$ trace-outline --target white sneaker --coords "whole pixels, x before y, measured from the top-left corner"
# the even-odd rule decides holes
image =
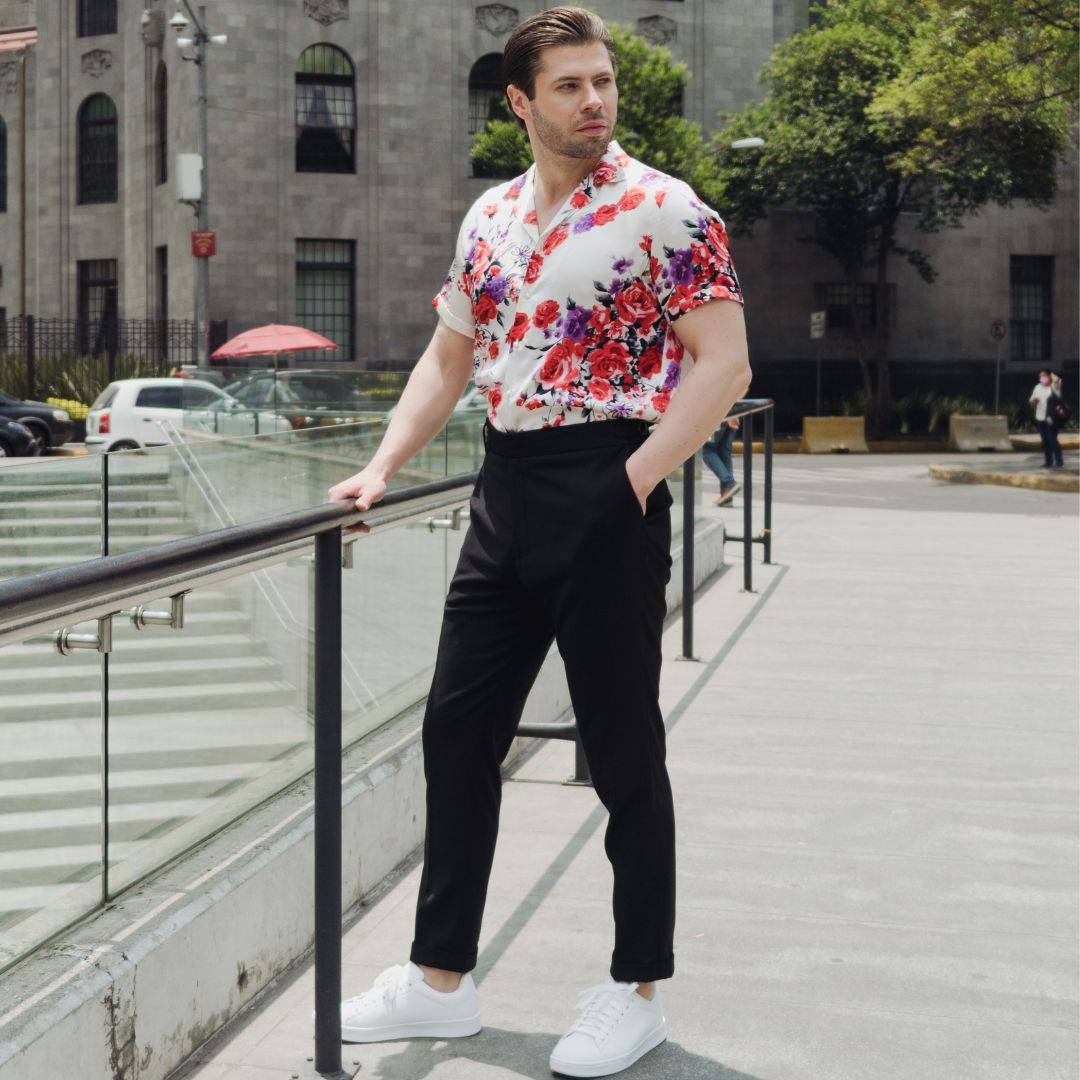
[[[362,1043],[423,1037],[432,1038],[449,1038],[473,1035],[481,1030],[477,990],[470,972],[464,973],[457,988],[451,992],[438,991],[424,981],[423,971],[411,960],[404,965],[395,965],[383,971],[376,979],[371,989],[341,1003],[342,1042]]]
[[[638,982],[617,982],[609,976],[607,981],[583,992],[576,1005],[582,1014],[553,1050],[549,1063],[552,1071],[574,1077],[594,1077],[605,1076],[625,1069],[667,1038],[667,1032],[658,989],[654,986],[654,995],[651,1001],[637,993]]]

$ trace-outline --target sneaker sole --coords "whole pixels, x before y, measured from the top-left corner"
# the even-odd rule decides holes
[[[626,1069],[667,1038],[666,1019],[651,1031],[645,1035],[634,1048],[618,1057],[599,1062],[582,1063],[562,1062],[552,1054],[549,1064],[553,1071],[571,1077],[597,1077],[609,1075]]]
[[[478,1033],[481,1029],[479,1014],[464,1019],[445,1021],[421,1021],[379,1028],[363,1028],[342,1026],[342,1041],[350,1043],[363,1043],[383,1041],[393,1041],[412,1038],[445,1038],[466,1037]]]

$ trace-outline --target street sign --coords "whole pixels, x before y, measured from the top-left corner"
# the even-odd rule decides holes
[[[994,319],[991,325],[991,336],[995,341],[999,341],[1005,338],[1007,333],[1005,321],[1001,319]]]
[[[810,313],[810,335],[811,339],[819,339],[825,337],[826,323],[826,311],[815,311]]]
[[[194,257],[204,258],[216,255],[216,239],[214,230],[206,231],[191,231],[191,252]]]

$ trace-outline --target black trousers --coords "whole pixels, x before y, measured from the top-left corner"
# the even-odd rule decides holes
[[[609,971],[615,980],[644,982],[672,977],[675,904],[675,827],[672,794],[666,767],[665,727],[658,701],[666,585],[671,573],[671,493],[665,479],[650,492],[644,515],[625,470],[625,461],[649,434],[642,420],[611,419],[517,432],[500,432],[485,421],[485,456],[470,502],[470,522],[446,598],[434,673],[422,727],[427,817],[423,866],[410,959],[418,964],[464,972],[474,968],[501,806],[501,765],[514,738],[527,696],[554,639],[563,661],[574,713],[596,794],[609,812],[604,848],[613,870],[614,947]]]
[[[1046,465],[1063,464],[1063,455],[1055,426],[1048,421],[1044,420],[1035,422],[1041,438],[1044,455],[1044,461]]]

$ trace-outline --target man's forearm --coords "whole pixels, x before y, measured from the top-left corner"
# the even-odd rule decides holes
[[[748,364],[738,364],[707,357],[705,362],[696,361],[673,393],[667,408],[650,436],[631,457],[632,466],[645,480],[649,490],[694,454],[715,432],[734,403],[744,396],[750,385],[751,373]]]
[[[468,376],[463,383],[458,376],[440,365],[433,351],[430,347],[422,355],[412,371],[382,440],[368,467],[374,469],[386,481],[409,461],[443,429],[468,382]]]

